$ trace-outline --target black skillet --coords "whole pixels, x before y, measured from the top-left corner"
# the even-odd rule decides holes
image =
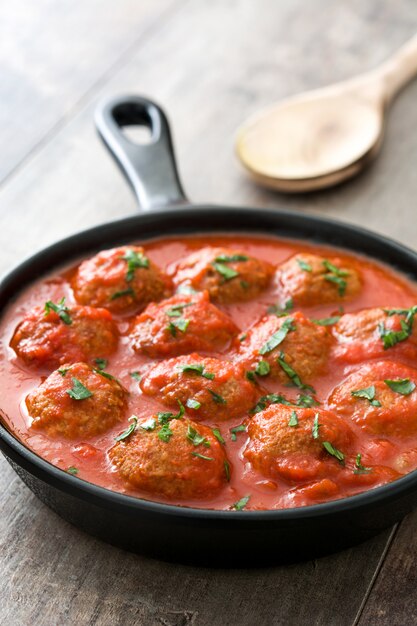
[[[391,484],[348,498],[323,504],[289,510],[267,511],[217,511],[177,507],[129,497],[91,484],[54,467],[26,448],[5,427],[0,425],[0,448],[20,477],[39,498],[65,519],[93,535],[126,549],[169,560],[232,566],[292,561],[314,557],[343,548],[366,539],[399,520],[417,504],[417,472],[413,472]],[[236,232],[259,233],[316,241],[353,250],[384,262],[417,280],[417,254],[401,245],[358,227],[338,223],[328,219],[275,210],[253,208],[192,205],[185,197],[178,177],[168,123],[161,109],[153,103],[140,97],[124,97],[108,101],[98,108],[96,122],[99,133],[135,191],[142,210],[141,214],[96,227],[65,239],[36,254],[6,275],[0,284],[0,305],[2,309],[11,303],[19,291],[43,274],[75,257],[90,255],[98,250],[127,242],[180,233]],[[121,131],[121,127],[140,124],[151,129],[151,142],[147,145],[132,144]]]

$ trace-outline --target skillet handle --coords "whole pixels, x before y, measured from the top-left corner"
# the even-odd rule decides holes
[[[134,191],[140,207],[144,210],[150,210],[154,208],[189,203],[184,194],[177,170],[170,130],[166,116],[160,107],[150,100],[137,96],[123,96],[104,101],[98,105],[95,114],[96,127],[101,138]],[[124,126],[138,125],[147,127],[151,133],[150,142],[146,144],[133,143],[122,131]]]

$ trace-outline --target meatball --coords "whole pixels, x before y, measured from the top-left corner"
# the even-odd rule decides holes
[[[281,358],[291,367],[302,381],[309,380],[326,370],[329,352],[332,339],[328,328],[314,324],[300,312],[295,312],[289,316],[279,317],[272,315],[267,315],[247,332],[244,340],[240,343],[237,361],[243,364],[246,369],[254,370],[261,375],[269,376],[285,383],[289,381],[288,375],[280,364]]]
[[[275,404],[257,414],[249,421],[247,430],[250,439],[243,454],[250,461],[253,467],[269,477],[280,477],[286,480],[297,482],[308,481],[323,477],[330,477],[341,470],[347,454],[351,451],[354,436],[348,425],[331,412],[323,409],[302,408]]]
[[[157,304],[152,303],[135,319],[131,335],[133,349],[137,352],[142,352],[152,358],[166,357],[189,353],[195,351],[219,351],[227,347],[231,339],[239,330],[231,319],[209,301],[208,292],[189,295],[176,295]]]
[[[286,298],[291,298],[296,305],[307,306],[312,306],[349,300],[357,296],[361,288],[361,281],[359,273],[352,265],[339,258],[333,258],[327,259],[317,255],[306,253],[300,253],[295,255],[278,267],[277,274],[278,283]]]
[[[118,330],[110,312],[105,309],[98,309],[86,306],[72,305],[67,308],[63,299],[57,304],[48,301],[44,307],[36,307],[27,313],[14,332],[10,345],[19,357],[28,365],[33,365],[52,369],[65,362],[87,361],[99,357],[107,356],[116,350],[118,339]]]
[[[225,248],[216,248],[206,247],[190,255],[178,263],[173,282],[177,285],[188,285],[196,290],[207,290],[212,300],[222,303],[228,303],[242,301],[247,301],[256,297],[267,287],[273,274],[273,267],[267,262],[251,257],[245,253]]]
[[[72,280],[72,286],[76,300],[80,303],[98,307],[103,307],[117,313],[122,313],[134,309],[142,308],[151,301],[158,300],[168,296],[171,291],[170,281],[150,259],[145,256],[143,247],[133,246],[125,246],[103,251],[81,263]]]
[[[113,426],[123,418],[126,407],[126,400],[127,392],[116,379],[112,378],[106,373],[101,373],[84,363],[64,364],[60,369],[55,371],[37,388],[27,396],[26,403],[29,415],[32,419],[31,429],[41,430],[51,437],[63,437],[69,439],[82,439],[96,436],[104,432]]]
[[[128,438],[117,443],[109,452],[110,459],[117,468],[121,476],[133,487],[172,499],[205,498],[215,495],[223,486],[229,478],[229,465],[223,447],[208,427],[186,419],[171,419],[166,426],[161,425],[156,418],[138,420],[135,432]]]
[[[141,382],[141,388],[144,394],[160,397],[167,406],[176,407],[179,400],[191,412],[194,418],[199,419],[224,420],[245,414],[253,405],[257,396],[255,386],[245,378],[243,367],[239,365],[213,358],[203,357],[198,354],[194,353],[187,356],[182,356],[164,361],[154,366],[143,378]]]
[[[417,370],[391,361],[381,361],[366,364],[361,367],[342,382],[331,394],[328,401],[329,407],[343,417],[351,419],[367,432],[378,435],[404,437],[411,436],[417,432]]]
[[[402,314],[394,313],[395,309],[372,308],[353,313],[344,314],[337,323],[332,327],[332,331],[337,341],[334,352],[336,358],[352,363],[357,363],[372,358],[383,357],[386,353],[390,355],[396,355],[400,354],[407,358],[415,360],[417,356],[417,327],[411,323],[408,328],[407,310]]]

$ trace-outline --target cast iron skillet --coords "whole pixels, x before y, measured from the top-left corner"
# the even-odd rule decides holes
[[[49,464],[22,445],[5,427],[0,425],[0,448],[20,477],[39,498],[65,519],[91,534],[126,549],[169,560],[230,566],[285,562],[314,557],[343,548],[366,539],[399,520],[417,504],[417,472],[413,472],[391,484],[342,500],[289,510],[267,511],[217,511],[177,507],[134,498],[110,491],[79,479]],[[347,248],[383,261],[417,280],[417,254],[401,245],[358,227],[343,224],[327,219],[281,211],[252,208],[193,205],[187,201],[179,180],[166,116],[157,105],[141,97],[125,97],[111,100],[98,107],[96,122],[99,133],[133,188],[143,213],[96,227],[65,239],[36,254],[6,275],[0,284],[0,304],[2,308],[11,303],[18,292],[40,276],[72,258],[93,254],[98,250],[127,242],[180,233],[235,232],[263,233],[320,242]],[[139,146],[130,142],[121,130],[125,125],[146,125],[151,130],[151,144]]]

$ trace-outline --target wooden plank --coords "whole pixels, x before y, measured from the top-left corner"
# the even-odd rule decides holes
[[[82,103],[92,87],[96,88],[101,81],[124,62],[141,39],[151,35],[153,26],[160,21],[175,2],[171,0],[143,0],[139,2],[132,0],[90,0],[86,3],[82,0],[40,0],[36,2],[29,0],[16,0],[1,9],[2,31],[0,53],[1,80],[0,89],[0,180],[9,175],[36,146]]]
[[[222,202],[284,207],[323,214],[366,225],[416,246],[417,228],[414,212],[417,183],[414,165],[417,148],[415,99],[417,83],[412,85],[396,102],[388,128],[386,147],[377,163],[364,176],[341,188],[307,197],[286,197],[259,190],[247,180],[235,160],[232,149],[233,133],[242,120],[262,105],[296,91],[344,78],[379,62],[416,30],[413,0],[399,0],[394,4],[355,0],[345,4],[322,0],[307,4],[301,0],[264,0],[261,8],[250,0],[212,1],[197,0],[172,13],[153,38],[146,40],[116,74],[89,92],[78,112],[47,137],[38,151],[0,191],[0,217],[1,269],[52,241],[87,226],[136,211],[135,204],[122,178],[96,139],[91,121],[97,98],[122,92],[146,93],[163,103],[173,120],[183,178],[192,198]],[[218,571],[170,565],[128,554],[89,538],[56,517],[28,493],[2,459],[0,463],[0,557],[4,584],[0,606],[0,624],[15,626],[65,624],[239,624],[328,624],[344,626],[352,623],[383,556],[389,533],[356,548],[315,562],[263,570]]]
[[[417,570],[416,565],[417,543],[417,511],[403,521],[400,526],[394,542],[385,560],[380,573],[366,603],[356,626],[367,626],[371,624],[378,624],[378,626],[401,626],[417,623]]]

